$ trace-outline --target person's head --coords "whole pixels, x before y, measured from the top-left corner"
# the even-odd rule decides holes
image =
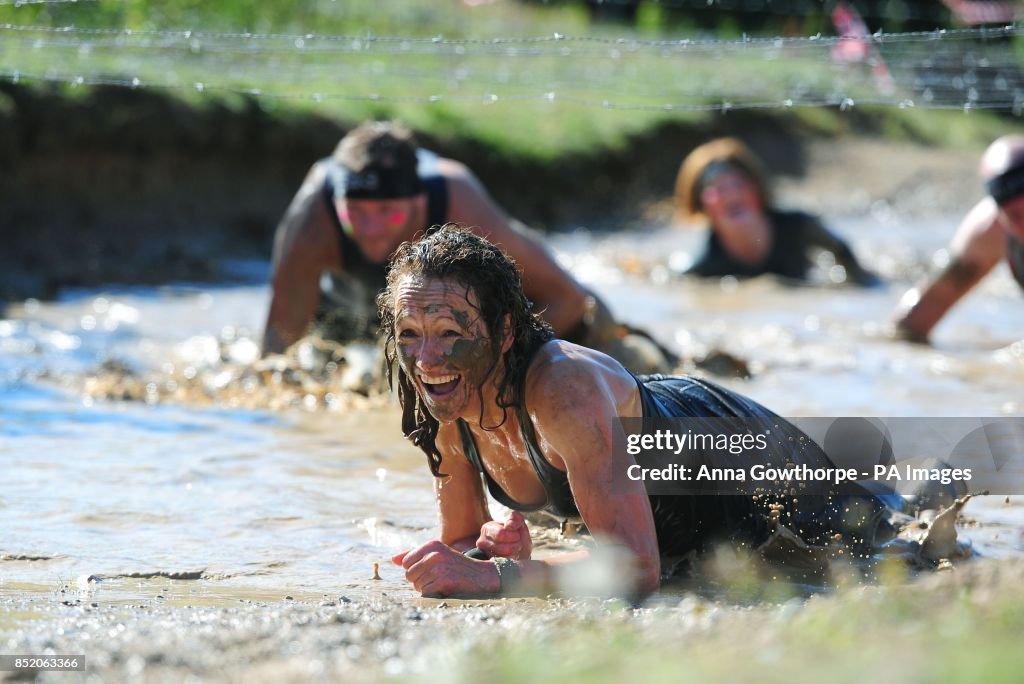
[[[352,130],[341,140],[333,155],[334,162],[329,171],[335,206],[342,227],[357,244],[370,262],[381,263],[387,260],[399,243],[410,238],[425,226],[415,224],[421,219],[425,205],[424,187],[417,171],[417,146],[410,131],[396,122],[366,122]]]
[[[520,402],[521,384],[535,349],[553,337],[552,329],[535,313],[523,290],[520,274],[514,262],[492,243],[459,226],[450,224],[431,230],[419,241],[401,243],[390,262],[386,289],[377,297],[390,380],[394,388],[397,371],[398,396],[403,410],[402,432],[427,454],[433,474],[440,477],[440,455],[434,443],[440,423],[461,418],[482,423],[488,411],[484,401],[493,401],[504,415],[497,425],[481,426],[491,430],[503,424],[505,409]]]
[[[720,138],[696,147],[684,160],[678,173],[675,188],[676,217],[682,222],[691,222],[701,219],[708,220],[714,228],[747,213],[763,213],[771,207],[771,193],[760,163],[750,150],[739,140],[732,138]]]
[[[1024,239],[1024,135],[1010,135],[999,138],[988,147],[982,158],[980,171],[987,190],[999,207],[1001,222],[1006,230],[1020,239]]]

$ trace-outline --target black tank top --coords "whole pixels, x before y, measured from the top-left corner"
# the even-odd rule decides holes
[[[1024,288],[1024,242],[1014,237],[1009,236],[1007,246],[1007,259],[1013,276],[1023,290]]]
[[[796,280],[805,280],[812,264],[808,251],[809,245],[809,224],[817,219],[803,212],[771,210],[767,212],[772,229],[772,247],[761,263],[751,265],[739,261],[728,253],[715,231],[709,228],[706,246],[703,253],[694,264],[687,269],[686,274],[704,277],[719,277],[729,275],[744,277],[752,277],[768,273]]]
[[[468,460],[484,477],[491,496],[502,505],[513,510],[528,512],[542,509],[561,517],[577,517],[579,513],[568,480],[567,473],[555,467],[544,457],[537,441],[531,419],[523,402],[515,408],[523,441],[526,447],[529,458],[546,493],[546,501],[540,505],[529,506],[513,500],[493,479],[484,466],[468,424],[460,418],[458,422],[464,452]],[[660,416],[663,411],[661,406],[639,379],[637,382],[641,397],[643,416]]]
[[[649,495],[660,554],[666,557],[679,557],[693,550],[704,550],[717,540],[730,539],[759,545],[773,530],[768,496],[756,504],[749,495]],[[744,396],[704,380],[687,376],[648,375],[636,377],[644,418],[697,417],[737,417],[758,418],[787,423],[769,410]],[[788,496],[781,500],[791,525],[806,542],[814,544],[826,543],[834,532],[844,533],[848,543],[872,545],[890,534],[883,524],[886,509],[882,502],[865,491],[861,496],[815,496],[798,499]],[[524,506],[507,495],[484,468],[468,425],[460,420],[459,425],[465,456],[483,476],[492,497],[506,507],[521,511],[544,509],[558,516],[571,517],[579,515],[566,474],[553,466],[543,457],[525,406],[517,406],[516,413],[531,462],[546,492],[546,502],[538,506]],[[819,446],[811,442],[803,447],[785,451],[795,464],[806,463],[814,468],[832,464]],[[849,520],[850,505],[870,507],[864,510],[863,520]]]
[[[326,174],[323,190],[323,199],[337,234],[343,271],[339,273],[324,273],[320,279],[321,310],[318,316],[330,337],[344,341],[350,339],[373,339],[379,323],[376,310],[376,296],[386,286],[386,263],[375,263],[368,260],[356,242],[345,232],[334,206],[334,189],[330,174]],[[420,149],[417,153],[418,169],[427,197],[425,229],[437,224],[444,224],[448,221],[449,199],[447,181],[438,168],[438,155],[427,150]],[[328,165],[337,164],[331,157],[320,161]]]

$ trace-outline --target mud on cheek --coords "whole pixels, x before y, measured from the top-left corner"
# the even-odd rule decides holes
[[[407,353],[404,346],[402,344],[396,343],[396,353],[398,362],[400,366],[411,380],[414,378],[414,372],[416,360],[414,355]]]
[[[463,372],[473,384],[479,384],[488,374],[495,362],[491,340],[481,338],[457,340],[448,355],[448,360],[453,369]]]

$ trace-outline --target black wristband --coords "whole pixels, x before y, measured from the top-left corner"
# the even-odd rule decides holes
[[[512,559],[503,557],[495,557],[493,561],[497,569],[500,585],[500,592],[504,595],[511,595],[517,593],[522,582],[521,571],[516,561]]]
[[[473,547],[463,552],[464,556],[477,560],[488,560],[492,557],[483,550],[477,547]]]

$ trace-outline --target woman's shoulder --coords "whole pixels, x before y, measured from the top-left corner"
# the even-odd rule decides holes
[[[621,364],[603,353],[562,340],[555,339],[543,344],[534,357],[528,370],[524,390],[526,403],[531,409],[542,406],[555,407],[576,406],[591,411],[596,408],[595,404],[608,404],[610,409],[615,410],[636,392],[636,380]]]

